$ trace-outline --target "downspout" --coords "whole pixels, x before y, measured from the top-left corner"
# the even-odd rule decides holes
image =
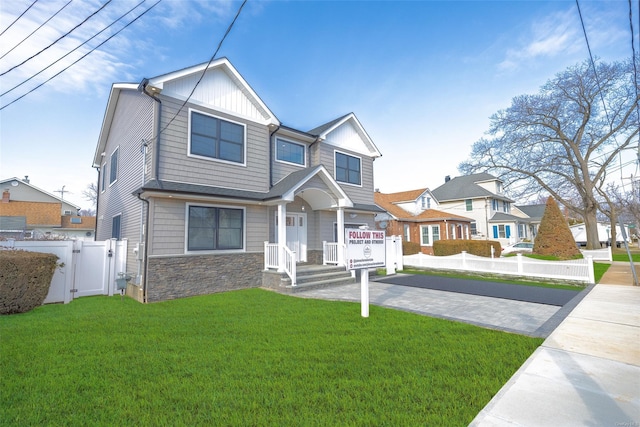
[[[146,212],[144,220],[140,228],[144,230],[144,240],[143,271],[141,283],[143,296],[142,295],[143,303],[147,303],[147,283],[148,272],[149,232],[150,204],[148,200],[141,197],[141,192],[136,195],[146,206]],[[138,88],[140,92],[154,100],[158,107],[157,114],[156,145],[155,143],[156,152],[155,154],[154,179],[159,182],[159,169],[160,147],[161,120],[162,106],[162,102],[157,98],[146,91],[146,87],[149,82],[149,79],[143,79]],[[144,147],[143,161],[146,166],[146,154],[147,142]],[[143,167],[143,187],[145,180],[145,173]]]
[[[275,145],[273,139],[274,134],[279,130],[281,126],[277,125],[273,131],[269,133],[269,188],[270,190],[273,185],[273,152],[275,149]]]
[[[141,197],[140,191],[137,195],[139,200],[146,204],[146,213],[144,223],[143,225],[144,229],[144,253],[142,263],[143,261],[143,271],[141,283],[143,295],[143,303],[147,303],[147,287],[148,265],[148,244],[149,240],[148,238],[149,232],[148,228],[149,220],[150,204],[148,200]]]
[[[97,229],[98,223],[99,201],[100,192],[101,172],[101,166],[99,166],[95,168],[98,174],[98,178],[96,190],[97,190],[96,197],[96,219],[94,227],[94,241],[97,241]]]

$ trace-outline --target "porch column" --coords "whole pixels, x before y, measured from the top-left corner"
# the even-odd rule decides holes
[[[344,208],[340,206],[337,210],[337,244],[338,242],[337,253],[338,257],[337,264],[339,266],[345,266],[344,259],[345,255],[344,250],[344,246],[345,242],[344,237],[345,233],[344,232]]]
[[[278,228],[277,226],[278,256],[278,272],[285,272],[285,255],[284,248],[286,245],[286,203],[280,203],[277,208]]]

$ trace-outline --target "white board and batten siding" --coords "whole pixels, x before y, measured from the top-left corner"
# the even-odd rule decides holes
[[[160,171],[159,175],[162,180],[262,192],[268,191],[269,179],[268,158],[269,154],[268,147],[269,132],[267,126],[246,120],[218,111],[200,106],[189,104],[175,118],[167,130],[162,134],[160,149]],[[237,164],[192,156],[189,155],[189,117],[191,109],[198,112],[215,116],[219,118],[243,125],[245,129],[245,164]],[[163,108],[162,127],[166,126],[175,115],[182,104],[176,100],[163,98]]]
[[[254,122],[266,124],[270,117],[267,111],[251,99],[253,97],[246,90],[243,83],[239,81],[222,69],[208,69],[201,82],[196,86],[201,73],[195,73],[176,79],[167,81],[163,85],[163,94],[183,100],[187,98],[195,86],[197,88],[189,99],[193,103],[237,116],[241,116]]]

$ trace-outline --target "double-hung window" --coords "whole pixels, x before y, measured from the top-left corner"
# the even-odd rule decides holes
[[[473,200],[471,199],[466,199],[465,202],[466,211],[472,211],[473,209]]]
[[[276,141],[276,159],[279,161],[303,166],[306,164],[305,157],[305,147],[304,145],[288,141],[278,138]]]
[[[190,137],[189,154],[196,156],[231,162],[244,164],[245,160],[245,129],[244,125],[232,122],[216,117],[200,113],[194,111],[190,111]]]
[[[357,157],[352,156],[339,152],[335,152],[335,171],[336,175],[335,177],[337,181],[356,185],[361,185],[361,159]]]
[[[219,207],[188,205],[188,222],[187,251],[239,250],[243,248],[244,236],[244,209]]]
[[[421,229],[421,246],[432,246],[434,242],[440,240],[440,225],[425,225],[420,227]]]

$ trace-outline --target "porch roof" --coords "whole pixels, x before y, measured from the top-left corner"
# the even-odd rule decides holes
[[[291,173],[277,183],[267,192],[259,192],[162,180],[151,180],[135,191],[133,195],[154,194],[181,195],[189,197],[203,197],[234,200],[258,204],[275,204],[280,201],[293,201],[295,196],[299,194],[315,209],[323,209],[341,207],[370,212],[378,212],[379,210],[375,205],[359,204],[354,204],[330,175],[322,165],[311,168],[307,168]],[[327,187],[323,189],[313,188],[305,188],[304,185],[314,176],[319,176]]]

